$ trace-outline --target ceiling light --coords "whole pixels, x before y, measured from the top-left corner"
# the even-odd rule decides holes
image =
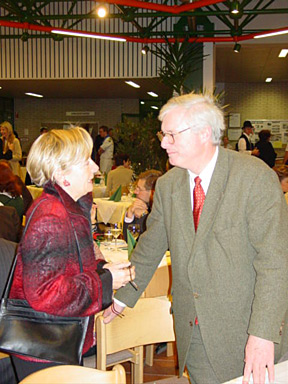
[[[108,40],[115,41],[126,42],[126,40],[125,38],[115,37],[103,35],[90,34],[86,33],[69,31],[56,30],[52,30],[51,33],[59,34],[64,35],[79,37],[84,37],[98,39]]]
[[[230,11],[233,15],[234,13],[234,15],[239,13],[239,2],[237,1],[232,1],[230,8]]]
[[[29,92],[24,93],[29,96],[41,98],[45,97],[43,95]]]
[[[254,36],[254,38],[262,38],[275,36],[277,35],[288,34],[288,29],[286,30],[284,30],[275,32],[271,32],[264,34]]]
[[[155,93],[151,91],[146,93],[153,97],[158,97],[158,94]]]
[[[140,88],[140,85],[137,84],[132,81],[125,81],[125,83],[135,88]]]
[[[144,101],[140,101],[140,104],[143,105],[146,103]]]
[[[158,110],[159,108],[156,106],[151,106],[152,109]]]
[[[279,56],[277,57],[281,58],[285,58],[286,57],[288,53],[288,49],[282,49],[280,52]]]
[[[265,81],[266,82],[271,82],[272,81],[272,77],[267,77]]]
[[[146,55],[150,50],[150,48],[146,45],[142,47],[144,48],[141,49],[141,53],[144,55]]]
[[[2,89],[1,85],[0,88],[1,89]]]
[[[108,7],[105,5],[101,5],[96,8],[96,14],[99,16],[97,17],[103,18],[107,16],[108,12]]]
[[[233,51],[237,53],[239,53],[241,48],[241,45],[238,43],[237,42],[234,46]]]

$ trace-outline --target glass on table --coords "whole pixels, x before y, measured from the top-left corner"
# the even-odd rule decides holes
[[[128,229],[135,240],[137,240],[140,234],[140,224],[129,224],[128,227]]]
[[[115,250],[117,250],[117,239],[120,235],[122,233],[122,229],[121,229],[120,225],[114,224],[114,227],[111,228],[111,232],[113,237],[114,237],[115,241]]]
[[[112,228],[108,227],[108,229],[107,227],[105,231],[106,245],[105,243],[107,250],[111,250],[112,248],[112,239],[113,237],[112,232]]]

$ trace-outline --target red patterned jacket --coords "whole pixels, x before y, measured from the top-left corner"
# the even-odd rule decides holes
[[[92,204],[92,194],[87,194],[76,202],[56,184],[49,182],[44,187],[44,191],[39,199],[35,200],[28,212],[26,218],[27,223],[35,205],[42,201],[35,211],[28,226],[25,236],[21,240],[18,250],[18,259],[10,295],[11,298],[26,299],[34,309],[56,315],[67,316],[91,316],[83,349],[84,354],[93,344],[93,330],[94,314],[107,307],[112,301],[112,275],[107,269],[103,269],[104,261],[96,261],[94,251],[90,220],[90,212]],[[75,236],[71,222],[73,224],[78,238],[83,269],[83,273],[80,273]],[[32,361],[38,360],[32,358],[27,358]]]

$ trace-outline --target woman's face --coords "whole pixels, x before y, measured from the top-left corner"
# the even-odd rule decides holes
[[[8,136],[8,131],[6,127],[1,126],[0,129],[0,130],[2,137],[4,137],[6,140]]]
[[[90,158],[89,159],[71,167],[65,174],[65,183],[63,183],[63,187],[70,196],[76,201],[80,198],[88,193],[93,191],[93,187],[94,175],[99,169],[95,162]],[[70,185],[64,185],[68,183]]]

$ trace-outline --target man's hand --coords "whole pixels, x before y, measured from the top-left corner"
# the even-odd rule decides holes
[[[128,218],[132,218],[134,216],[139,217],[137,218],[141,217],[142,214],[147,211],[147,204],[142,200],[138,198],[136,198],[132,205],[128,208],[127,212],[127,216]]]
[[[114,301],[113,301],[112,305],[106,309],[104,311],[103,315],[104,319],[104,323],[110,323],[115,317],[120,315],[121,317],[121,314],[125,308],[126,307],[121,306]]]
[[[253,374],[253,384],[264,384],[265,382],[266,366],[268,371],[269,383],[274,382],[275,375],[274,372],[274,342],[251,335],[250,335],[247,342],[245,350],[245,366],[243,379],[242,384],[246,384],[249,383],[250,375]]]

